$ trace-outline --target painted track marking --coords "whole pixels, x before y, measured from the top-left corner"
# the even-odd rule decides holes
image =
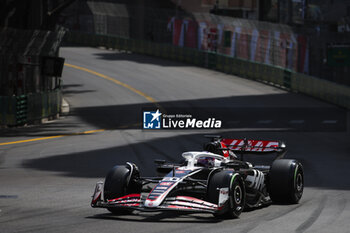
[[[0,143],[0,146],[15,144],[30,142],[37,141],[52,139],[57,138],[65,137],[69,136],[82,135],[90,134],[98,132],[102,132],[106,130],[102,129],[99,129],[97,130],[93,130],[76,133],[67,134],[51,136],[38,138],[24,140],[8,142]]]
[[[155,99],[139,90],[129,85],[111,77],[86,68],[71,64],[65,63],[65,66],[83,71],[87,72],[110,81],[131,91],[141,96],[147,100],[152,103],[158,108],[164,111],[165,112],[163,108],[159,105]],[[38,141],[52,139],[70,136],[78,135],[82,135],[105,131],[105,129],[99,129],[97,130],[93,130],[76,133],[59,135],[44,137],[31,139],[0,143],[0,146],[16,144],[23,143]],[[129,126],[122,126],[120,128],[126,128]]]
[[[141,91],[129,85],[118,80],[108,76],[92,70],[86,68],[71,64],[67,63],[65,63],[65,66],[77,69],[83,71],[84,71],[102,78],[110,81],[120,86],[124,87],[133,92],[141,96],[161,109],[161,107],[157,102],[155,99]]]

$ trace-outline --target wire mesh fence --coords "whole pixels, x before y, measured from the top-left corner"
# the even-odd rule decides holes
[[[21,30],[8,28],[0,30],[0,126],[5,125],[21,125],[38,120],[44,117],[55,116],[59,111],[59,107],[61,103],[61,89],[58,75],[52,73],[57,67],[55,63],[55,59],[60,59],[57,56],[59,46],[64,35],[63,31],[54,32],[34,30]]]
[[[113,35],[128,38],[146,40],[159,43],[166,43],[181,47],[195,48],[202,51],[209,51],[251,61],[278,66],[298,72],[315,76],[342,84],[350,85],[349,72],[349,66],[333,66],[327,62],[328,47],[330,43],[346,43],[349,34],[331,33],[317,33],[317,29],[308,29],[296,28],[286,25],[237,18],[227,17],[206,13],[189,13],[180,9],[158,8],[152,8],[148,7],[97,1],[89,2],[79,1],[76,5],[67,10],[62,16],[62,21],[65,26],[74,30],[105,35]]]

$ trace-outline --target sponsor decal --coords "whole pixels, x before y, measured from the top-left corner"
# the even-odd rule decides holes
[[[279,142],[277,141],[268,141],[256,140],[252,140],[236,139],[224,139],[220,142],[232,150],[240,151],[240,150],[256,152],[266,152],[277,151],[280,149],[279,146]]]
[[[219,195],[219,200],[218,204],[219,204],[218,206],[220,207],[224,205],[229,198],[229,189],[228,187],[226,188],[220,188]]]
[[[162,182],[158,185],[166,186],[170,186],[174,183],[172,182]]]
[[[162,187],[158,186],[154,189],[157,190],[164,190],[168,188],[169,187]]]

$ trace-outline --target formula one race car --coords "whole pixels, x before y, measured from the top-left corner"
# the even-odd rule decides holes
[[[163,211],[168,210],[194,212],[211,213],[217,217],[237,218],[245,208],[252,208],[276,202],[293,204],[298,203],[303,193],[304,181],[302,164],[296,160],[282,159],[286,151],[286,145],[280,141],[269,141],[238,139],[223,139],[219,136],[211,136],[212,140],[204,145],[204,151],[198,152],[186,152],[182,154],[184,161],[179,164],[171,164],[161,160],[156,160],[158,173],[168,173],[162,177],[140,177],[139,170],[135,164],[117,165],[110,170],[105,179],[105,183],[97,182],[91,205],[93,207],[106,208],[114,214],[121,214],[132,210],[147,211]],[[277,156],[270,166],[262,165],[254,165],[243,160],[243,155],[248,153],[276,153]],[[149,186],[155,184],[153,188]]]

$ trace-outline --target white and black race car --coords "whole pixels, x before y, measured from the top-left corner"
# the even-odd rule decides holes
[[[108,173],[104,182],[97,182],[92,199],[91,206],[95,208],[107,208],[111,213],[120,214],[133,210],[146,211],[162,211],[166,210],[211,213],[217,217],[237,218],[244,209],[257,207],[275,202],[294,204],[298,203],[303,193],[304,183],[303,168],[300,162],[290,159],[282,159],[286,151],[285,144],[280,141],[271,141],[236,139],[224,139],[218,136],[212,136],[212,140],[204,145],[204,151],[197,152],[186,152],[182,154],[183,160],[180,164],[171,164],[161,160],[156,160],[157,171],[167,175],[156,177],[141,177],[137,166],[132,163],[114,166]],[[254,165],[243,160],[243,155],[247,153],[276,153],[277,156],[270,166],[264,165]]]

